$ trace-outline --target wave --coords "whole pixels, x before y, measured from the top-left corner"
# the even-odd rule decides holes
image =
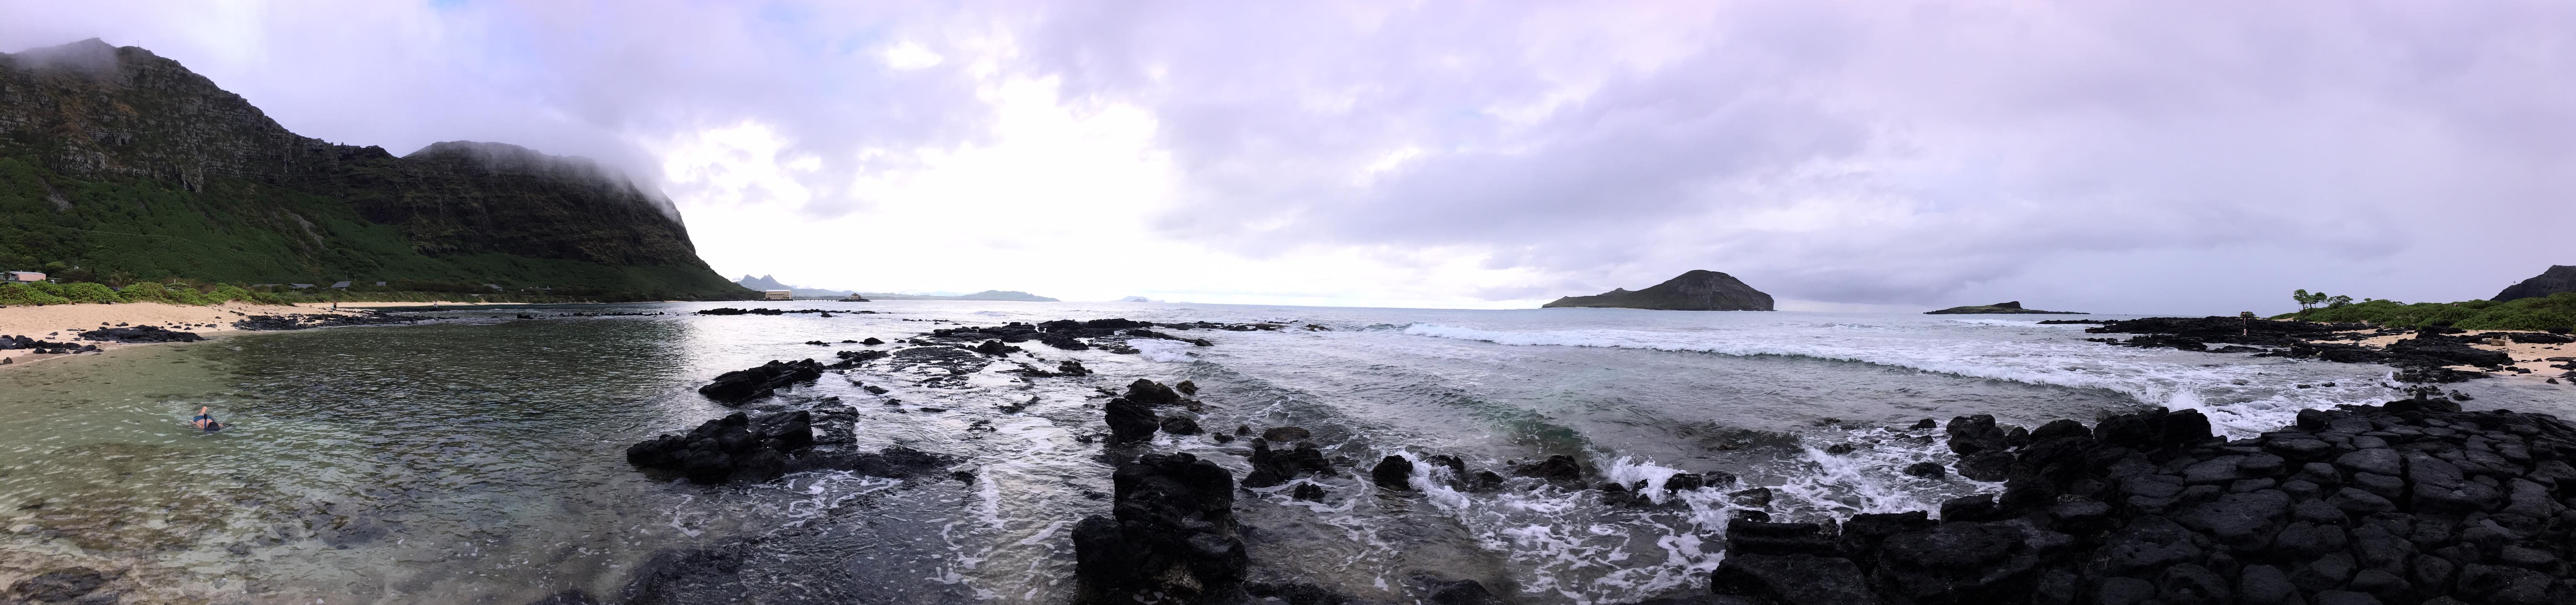
[[[2121,394],[2141,403],[2177,409],[2198,409],[2211,416],[2213,426],[2234,436],[2250,436],[2292,421],[2297,411],[2351,403],[2371,403],[2385,395],[2378,384],[2387,374],[2384,367],[2316,364],[2313,372],[2339,387],[2290,389],[2275,372],[2281,365],[2237,363],[2184,363],[2156,359],[2166,355],[2206,355],[2104,346],[2083,341],[1986,339],[1922,334],[1876,337],[1837,335],[1835,344],[1817,344],[1814,332],[1661,332],[1618,330],[1581,330],[1530,332],[1501,331],[1413,322],[1400,331],[1408,335],[1487,342],[1512,346],[1562,346],[1691,352],[1750,357],[1766,355],[1864,363],[1975,378],[2082,389],[2095,389]],[[2208,361],[2243,359],[2211,356]]]

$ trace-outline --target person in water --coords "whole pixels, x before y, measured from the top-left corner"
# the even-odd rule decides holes
[[[210,406],[202,407],[200,412],[192,418],[191,423],[194,427],[210,432],[223,429],[223,425],[215,420],[210,414]]]

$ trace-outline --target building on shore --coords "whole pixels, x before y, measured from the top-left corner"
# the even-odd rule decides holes
[[[42,282],[47,280],[47,274],[39,272],[17,271],[0,272],[0,283],[27,283]]]
[[[790,290],[764,290],[764,300],[792,300],[794,293]]]

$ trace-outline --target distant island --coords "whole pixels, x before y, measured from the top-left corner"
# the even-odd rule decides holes
[[[1774,298],[1725,273],[1705,270],[1692,270],[1665,282],[1637,291],[1617,289],[1597,295],[1564,297],[1546,304],[1542,308],[1580,307],[1585,308],[1622,308],[1664,310],[1735,311],[1774,311]]]
[[[779,282],[773,275],[765,275],[756,277],[746,274],[734,282],[750,290],[762,291],[777,290],[787,290],[791,292],[791,296],[799,298],[842,298],[854,295],[855,291],[796,287]]]
[[[1034,295],[1026,292],[1013,291],[987,290],[963,295],[922,295],[887,293],[859,293],[860,296],[874,300],[944,300],[1042,302],[1061,302],[1059,299]]]
[[[1112,302],[1134,302],[1145,303],[1160,302],[1141,296],[1128,296]]]
[[[1987,305],[1963,306],[1926,312],[1925,314],[2090,314],[2083,312],[2052,311],[2025,309],[2018,300]]]

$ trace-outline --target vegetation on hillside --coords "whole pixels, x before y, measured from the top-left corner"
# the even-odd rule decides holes
[[[2388,300],[2368,299],[2357,302],[2344,302],[2275,317],[2275,319],[2301,319],[2320,322],[2361,322],[2394,327],[2416,327],[2440,325],[2477,330],[2563,330],[2576,328],[2576,293],[2559,293],[2545,297],[2527,298],[2504,302],[2479,300],[2451,303],[2402,303]],[[2305,306],[2326,300],[2310,301],[2304,290],[2295,297]]]

